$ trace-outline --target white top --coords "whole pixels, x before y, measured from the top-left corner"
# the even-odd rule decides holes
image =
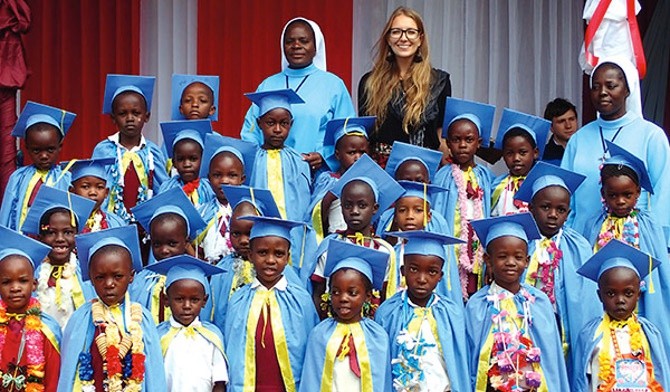
[[[343,359],[341,360],[335,358],[333,370],[333,377],[332,392],[345,392],[362,391],[361,379],[355,375],[351,369],[348,356]]]
[[[214,225],[212,225],[206,234],[201,244],[205,257],[210,263],[214,264],[231,253],[232,249],[228,246],[229,242],[229,230],[226,231],[226,236],[221,235],[220,230],[223,224],[229,225],[232,214],[232,208],[229,203],[224,206],[217,199],[218,211],[217,217],[220,216]]]
[[[49,288],[48,284],[52,271],[53,265],[46,263],[42,263],[37,277],[37,286],[35,294],[40,302],[42,311],[52,317],[57,321],[61,328],[65,328],[69,319],[75,311],[75,305],[72,293],[75,287],[76,271],[78,264],[78,260],[74,252],[71,252],[69,261],[65,263],[61,276],[58,283],[60,286],[60,305],[57,300],[57,291],[55,286]]]
[[[343,216],[340,199],[335,199],[331,204],[328,211],[328,226],[327,230],[328,234],[332,234],[341,231],[346,230],[347,226]]]
[[[257,277],[254,277],[253,281],[250,284],[252,289],[259,291],[270,291],[274,289],[282,291],[286,291],[288,285],[288,281],[283,274],[279,281],[272,287],[268,289],[259,281]]]
[[[527,204],[526,206],[524,202],[524,206],[518,209],[514,204],[514,197],[516,192],[509,189],[510,183],[502,191],[496,205],[492,206],[491,213],[491,217],[503,216],[516,214],[521,213],[528,212]]]

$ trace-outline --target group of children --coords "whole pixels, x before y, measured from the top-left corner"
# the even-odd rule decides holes
[[[141,134],[150,114],[154,78],[122,75],[108,75],[103,112],[109,114],[118,131],[97,145],[90,159],[58,163],[58,153],[75,114],[29,101],[15,128],[34,164],[19,169],[11,178],[0,213],[0,367],[3,391],[249,391],[659,391],[670,387],[669,340],[660,337],[670,326],[668,247],[652,216],[635,208],[642,188],[651,191],[644,163],[613,142],[601,170],[603,209],[587,220],[593,227],[569,227],[571,197],[585,177],[538,160],[550,127],[546,120],[505,109],[495,139],[510,173],[497,179],[474,158],[480,145],[492,135],[494,106],[453,98],[447,100],[443,131],[452,156],[442,168],[440,152],[396,142],[384,170],[366,155],[376,119],[368,117],[338,119],[328,122],[324,144],[335,152],[325,159],[331,171],[314,172],[298,152],[284,145],[293,123],[292,107],[304,101],[291,89],[246,94],[258,108],[257,126],[264,142],[260,145],[222,136],[211,130],[218,100],[218,78],[193,75],[173,76],[173,121],[162,123],[165,151]]]

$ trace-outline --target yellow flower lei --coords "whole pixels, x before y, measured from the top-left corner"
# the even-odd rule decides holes
[[[612,342],[612,337],[615,329],[620,329],[628,326],[629,330],[631,353],[643,353],[643,347],[641,330],[641,326],[634,314],[624,321],[619,321],[611,319],[608,313],[604,317],[604,322],[606,326],[606,330],[603,336],[603,344],[598,357],[599,361],[599,379],[601,383],[599,389],[605,386],[614,374],[614,361],[610,354],[610,349]]]

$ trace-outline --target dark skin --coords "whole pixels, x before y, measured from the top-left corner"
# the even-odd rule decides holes
[[[346,235],[353,235],[358,232],[369,238],[372,234],[371,220],[378,210],[379,206],[375,201],[374,194],[370,185],[362,181],[357,180],[353,180],[346,185],[342,191],[341,198],[341,202],[344,219],[347,225]]]
[[[464,170],[475,166],[475,155],[482,142],[479,132],[476,126],[472,121],[465,119],[461,119],[454,122],[449,126],[446,143],[454,163]]]
[[[210,161],[209,171],[208,176],[212,189],[216,195],[217,199],[220,203],[226,205],[228,201],[220,185],[242,185],[246,179],[243,163],[233,154],[228,152],[222,152],[213,157]]]
[[[371,300],[372,296],[371,290],[366,288],[366,277],[356,270],[347,268],[336,271],[330,278],[330,289],[333,317],[339,322],[348,324],[361,321],[362,317],[361,311],[365,302]]]
[[[413,254],[404,256],[404,264],[401,268],[401,272],[406,281],[408,298],[416,305],[422,307],[426,307],[434,290],[442,278],[443,274],[442,268],[443,264],[443,260],[437,256],[429,255],[417,255]]]
[[[134,278],[134,273],[131,256],[127,250],[117,246],[108,246],[100,249],[90,257],[89,270],[89,276],[98,297],[108,306],[116,305],[124,301],[125,294],[130,284]],[[105,249],[110,247],[114,248],[110,250]]]
[[[72,182],[72,184],[69,188],[69,192],[87,198],[96,202],[94,211],[98,211],[102,203],[107,196],[109,192],[106,184],[106,180],[93,176],[84,176]]]
[[[410,181],[430,184],[430,176],[426,167],[420,161],[411,159],[402,163],[397,169],[395,173],[395,179],[398,181],[404,180],[405,181]]]
[[[38,170],[47,171],[57,164],[60,151],[62,147],[62,140],[60,131],[56,128],[49,124],[43,123],[37,123],[28,128],[25,135],[26,152],[35,166]]]
[[[413,196],[402,197],[396,202],[395,206],[394,221],[392,226],[392,230],[411,231],[424,229],[424,214],[426,214],[427,223],[431,220],[432,214],[429,205],[421,198]]]
[[[0,260],[0,296],[5,304],[7,313],[25,314],[33,291],[37,288],[37,281],[34,277],[34,270],[30,261],[23,256],[17,255],[10,255]]]
[[[180,102],[179,110],[181,114],[190,120],[205,119],[214,114],[216,110],[213,91],[206,85],[200,82],[194,82],[190,84],[183,90]]]
[[[625,100],[630,94],[623,72],[618,66],[611,64],[604,64],[597,68],[593,74],[592,83],[590,94],[591,101],[595,109],[599,112],[602,119],[610,121],[620,118],[626,114]]]
[[[234,209],[230,224],[230,238],[233,249],[245,260],[249,260],[250,248],[250,232],[253,226],[253,222],[248,220],[239,219],[240,217],[247,216],[256,216],[258,215],[254,207],[248,202],[241,203]]]
[[[196,141],[189,139],[185,139],[180,141],[174,146],[173,153],[173,163],[180,177],[184,183],[188,183],[199,178],[199,175],[203,151],[201,146]]]
[[[492,273],[494,281],[501,287],[515,294],[519,291],[521,286],[520,279],[528,264],[530,259],[527,249],[527,245],[525,241],[519,238],[512,236],[502,236],[491,241],[488,245],[483,257],[487,267]]]
[[[143,125],[150,120],[150,113],[147,109],[146,101],[142,95],[132,91],[127,91],[118,95],[112,103],[112,112],[110,116],[119,133],[119,143],[126,148],[130,149],[139,145],[141,141]]]
[[[69,213],[65,212],[54,212],[49,219],[48,227],[44,230],[40,230],[39,241],[53,248],[48,255],[51,265],[63,265],[69,261],[71,253],[75,246],[75,235],[77,232],[76,228],[71,225],[71,217]]]
[[[549,186],[537,192],[529,204],[529,210],[532,214],[542,235],[548,238],[550,238],[557,234],[563,226],[570,212],[570,201],[571,195],[566,189],[560,186]]]
[[[505,139],[503,146],[503,158],[510,174],[514,176],[525,176],[532,169],[533,165],[539,154],[539,150],[535,147],[533,147],[526,137],[520,136],[513,136]]]
[[[187,254],[187,247],[189,243],[188,238],[186,225],[184,221],[180,216],[173,219],[159,220],[160,215],[152,221],[150,227],[151,248],[155,258],[158,261],[174,256]]]
[[[600,277],[598,281],[598,295],[604,307],[605,312],[614,320],[623,321],[630,317],[636,309],[640,295],[640,278],[632,269],[625,267],[617,267],[606,270]]]
[[[621,175],[607,178],[603,181],[601,189],[601,195],[604,199],[607,207],[611,214],[617,217],[626,217],[632,212],[639,198],[641,190],[640,186],[631,178],[625,175]]]
[[[250,260],[254,266],[257,278],[262,285],[267,288],[272,288],[282,278],[284,269],[288,263],[290,250],[290,245],[289,241],[283,238],[275,236],[269,236],[265,237],[258,237],[251,240],[250,253]]]
[[[261,129],[264,138],[264,142],[261,147],[266,150],[271,149],[280,149],[284,147],[284,143],[287,137],[293,122],[292,114],[287,110],[283,108],[275,108],[266,113],[257,120],[258,125]]]

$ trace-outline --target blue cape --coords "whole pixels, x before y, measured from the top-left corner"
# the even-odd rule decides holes
[[[210,183],[207,178],[202,178],[201,176],[199,185],[197,189],[198,199],[198,203],[197,207],[204,204],[213,199],[217,197],[212,189],[212,188]],[[176,187],[182,188],[184,184],[179,175],[171,177],[166,181],[162,183],[159,189],[159,193],[169,190]]]

